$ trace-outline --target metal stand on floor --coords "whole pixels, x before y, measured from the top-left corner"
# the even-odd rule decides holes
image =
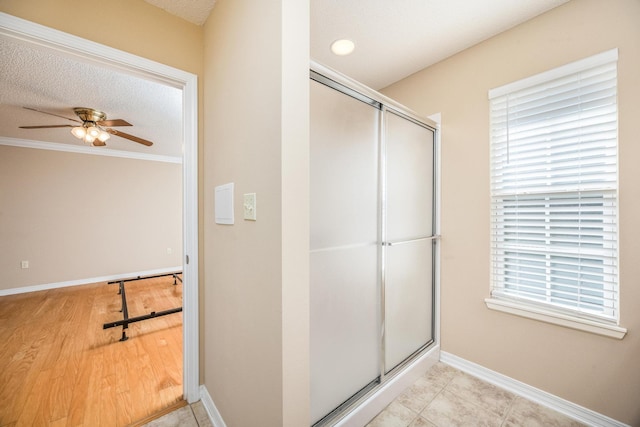
[[[178,275],[182,272],[172,273],[149,276],[138,276],[134,278],[125,279],[107,282],[110,284],[119,283],[119,289],[118,294],[121,295],[122,305],[120,310],[123,314],[123,320],[116,321],[103,324],[103,329],[105,329],[122,326],[122,338],[118,341],[126,341],[128,338],[126,334],[126,330],[129,324],[153,318],[164,316],[182,311],[182,307],[179,307],[158,312],[154,311],[148,314],[131,318],[129,318],[126,295],[125,288],[125,283],[133,281],[162,277],[173,276],[174,280],[173,286],[177,285],[178,279],[182,284],[182,278]]]

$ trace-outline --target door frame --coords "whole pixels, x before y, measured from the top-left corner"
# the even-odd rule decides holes
[[[6,36],[49,49],[59,54],[76,58],[104,68],[116,70],[144,79],[181,89],[183,94],[183,168],[183,199],[182,204],[183,224],[182,229],[184,258],[183,263],[183,397],[191,404],[199,399],[199,325],[198,302],[198,182],[198,98],[197,75],[181,70],[69,34],[0,12],[0,35]]]

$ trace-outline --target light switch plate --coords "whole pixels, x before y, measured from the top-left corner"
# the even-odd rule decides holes
[[[215,223],[220,224],[230,225],[234,224],[233,199],[234,183],[230,183],[215,187]]]
[[[256,212],[256,193],[249,193],[244,195],[244,220],[251,220],[255,221],[257,219]]]

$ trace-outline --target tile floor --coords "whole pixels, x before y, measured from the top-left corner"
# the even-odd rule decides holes
[[[582,426],[582,424],[556,412],[520,397],[500,388],[485,382],[442,363],[437,363],[371,421],[366,427],[447,427],[451,426],[540,427]]]
[[[442,363],[437,363],[371,421],[366,427],[448,427],[452,426],[521,427],[578,427],[584,425],[563,415],[513,394]],[[145,425],[152,427],[213,427],[201,402],[197,402],[166,415]]]

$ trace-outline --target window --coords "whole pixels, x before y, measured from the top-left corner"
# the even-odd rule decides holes
[[[491,131],[491,297],[488,301],[510,305],[520,310],[554,314],[564,319],[582,319],[582,323],[616,325],[618,321],[617,164],[617,50],[613,50],[490,91]]]

